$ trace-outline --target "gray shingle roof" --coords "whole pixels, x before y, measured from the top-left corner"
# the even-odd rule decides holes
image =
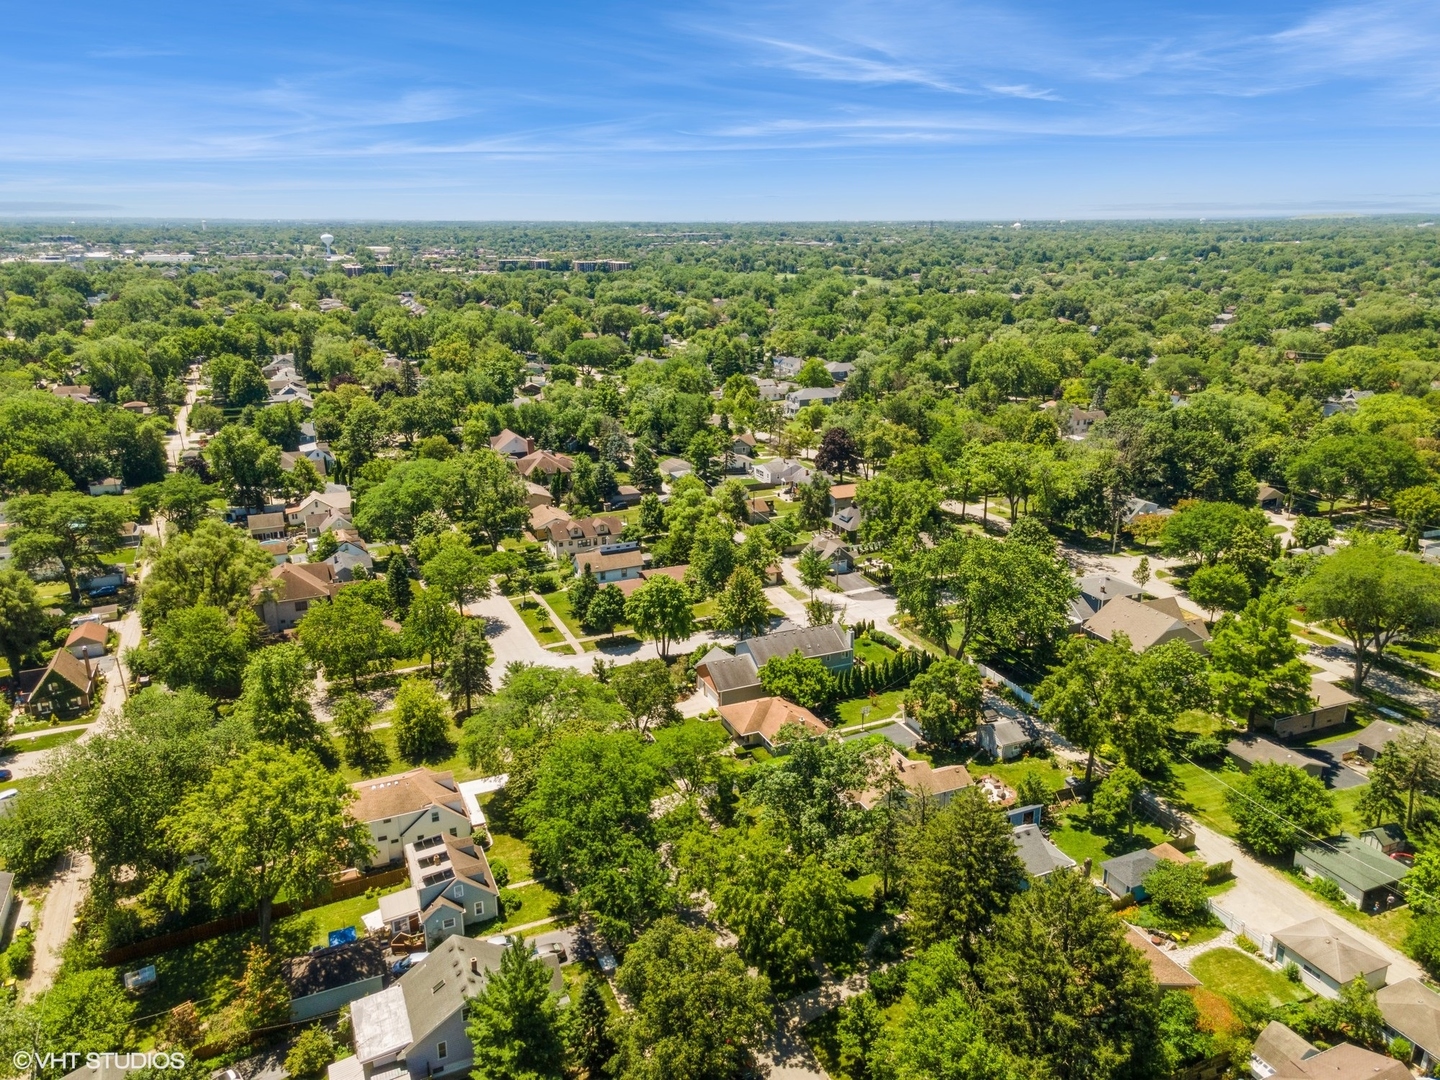
[[[765,635],[747,640],[737,645],[737,653],[744,651],[753,657],[756,667],[762,667],[770,659],[776,656],[788,656],[797,650],[807,657],[817,657],[844,652],[852,647],[848,633],[831,623],[823,626],[799,628]]]

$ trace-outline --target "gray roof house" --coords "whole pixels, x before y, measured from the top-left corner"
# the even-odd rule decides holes
[[[1341,987],[1361,976],[1373,990],[1385,986],[1389,963],[1323,918],[1314,918],[1274,933],[1276,960],[1281,966],[1293,961],[1300,967],[1302,983],[1323,996],[1336,999]]]
[[[1392,1041],[1398,1037],[1406,1039],[1415,1048],[1412,1063],[1420,1066],[1423,1073],[1432,1073],[1436,1064],[1440,1061],[1440,995],[1412,977],[1384,987],[1376,991],[1376,1002],[1384,1018],[1387,1038]]]
[[[1078,579],[1079,595],[1070,603],[1070,622],[1075,625],[1082,624],[1096,614],[1110,601],[1119,597],[1139,600],[1143,594],[1141,588],[1134,583],[1110,574],[1089,574]]]
[[[1248,738],[1232,740],[1227,746],[1227,752],[1242,772],[1249,772],[1254,766],[1262,764],[1281,764],[1293,766],[1313,777],[1318,778],[1324,770],[1323,764],[1315,759],[1298,753],[1271,739],[1260,736],[1253,736]]]
[[[1153,646],[1179,639],[1198,652],[1204,652],[1210,636],[1202,618],[1183,611],[1173,596],[1141,602],[1122,596],[1112,599],[1082,624],[1085,632],[1100,640],[1111,641],[1117,633],[1124,633],[1135,652],[1142,652]]]
[[[853,634],[832,624],[823,626],[786,630],[747,639],[736,644],[734,657],[710,651],[696,667],[697,680],[703,693],[719,707],[767,696],[759,677],[759,669],[774,656],[787,656],[798,650],[806,657],[819,659],[832,671],[848,670],[853,664]]]
[[[1028,874],[1034,878],[1042,878],[1056,870],[1073,868],[1077,863],[1044,836],[1037,824],[1027,824],[1012,828],[1012,834],[1017,852]]]
[[[1145,877],[1162,859],[1150,850],[1139,850],[1108,860],[1101,864],[1102,882],[1115,896],[1120,897],[1128,893],[1138,901],[1144,900],[1147,895],[1142,884]]]
[[[1333,1046],[1323,1052],[1282,1023],[1272,1020],[1255,1040],[1249,1063],[1249,1075],[1260,1080],[1273,1077],[1277,1080],[1407,1080],[1411,1075],[1409,1069],[1401,1062],[1347,1042]]]
[[[351,1006],[354,1054],[329,1066],[328,1080],[426,1080],[437,1075],[460,1076],[467,1075],[473,1063],[473,1049],[466,1033],[465,1012],[467,1002],[483,991],[490,973],[498,968],[509,943],[505,938],[480,940],[453,935],[406,972],[395,984],[380,992],[354,1001]],[[557,957],[541,954],[551,969],[551,991],[559,995],[563,984]]]
[[[994,721],[984,722],[977,726],[977,741],[982,750],[987,753],[992,760],[999,761],[1011,760],[1020,757],[1024,750],[1032,741],[1031,737],[1021,724],[1011,719],[999,719]]]
[[[1286,739],[1344,725],[1350,707],[1360,699],[1337,683],[1312,675],[1310,681],[1310,708],[1289,716],[1275,719],[1269,726],[1277,736]]]
[[[1359,732],[1356,737],[1358,754],[1370,761],[1374,761],[1389,743],[1402,735],[1418,730],[1376,719]]]
[[[443,834],[404,846],[411,887],[380,898],[379,920],[371,919],[392,935],[424,933],[426,945],[430,947],[473,926],[493,920],[498,916],[498,888],[483,850],[470,839],[457,839]]]
[[[290,1020],[298,1022],[331,1013],[359,998],[375,993],[382,989],[387,970],[383,940],[374,936],[345,944],[319,950],[282,961],[281,974],[291,994]]]
[[[831,405],[838,401],[842,392],[841,387],[808,387],[795,390],[786,395],[784,410],[786,417],[794,417],[802,409],[811,404],[820,404]]]
[[[1390,858],[1375,846],[1355,836],[1343,834],[1328,839],[1306,843],[1294,853],[1294,865],[1312,878],[1323,878],[1337,885],[1352,905],[1369,914],[1384,911],[1401,901],[1400,882],[1409,870],[1400,862]]]

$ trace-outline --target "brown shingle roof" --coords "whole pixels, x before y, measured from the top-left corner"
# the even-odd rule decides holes
[[[77,644],[105,644],[108,632],[102,623],[88,622],[79,625],[72,629],[65,642],[65,648],[69,648]]]
[[[267,591],[272,592],[277,600],[305,600],[333,596],[339,587],[334,580],[334,567],[327,562],[314,563],[285,563],[273,568],[268,577],[257,584],[254,591],[257,596]]]
[[[51,677],[56,676],[62,678],[84,693],[89,694],[94,689],[95,677],[91,668],[83,661],[77,658],[64,648],[56,651],[44,674],[37,684],[36,689]]]
[[[598,574],[604,571],[643,566],[643,554],[637,550],[604,553],[598,552],[578,552],[575,556],[576,563],[582,568],[588,565],[592,573]]]
[[[826,725],[809,710],[780,697],[764,697],[723,706],[719,710],[727,726],[737,738],[758,733],[771,745],[782,727],[788,723],[800,723],[813,734],[820,735],[827,731]]]
[[[1126,940],[1144,956],[1151,966],[1153,976],[1162,991],[1187,988],[1199,985],[1199,980],[1168,956],[1139,931],[1132,928],[1127,930]]]
[[[465,813],[462,798],[455,786],[452,772],[437,773],[422,769],[358,782],[350,786],[359,796],[348,808],[352,816],[363,822],[381,820],[435,806],[445,806],[459,813]]]

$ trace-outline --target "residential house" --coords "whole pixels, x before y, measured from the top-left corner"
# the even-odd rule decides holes
[[[111,595],[120,588],[125,586],[129,581],[127,569],[123,564],[109,564],[103,570],[93,573],[81,572],[79,582],[80,589],[92,596],[103,595]]]
[[[778,375],[791,378],[796,377],[804,364],[803,358],[792,356],[775,356],[772,362],[772,370]]]
[[[549,506],[553,501],[553,496],[549,488],[528,480],[525,482],[526,496],[526,505],[532,509]]]
[[[74,718],[89,709],[97,686],[97,675],[90,661],[79,659],[66,648],[57,650],[46,667],[20,672],[17,682],[20,700],[27,715],[37,717]]]
[[[1323,1052],[1282,1023],[1272,1020],[1257,1037],[1250,1056],[1249,1073],[1254,1080],[1393,1080],[1408,1080],[1412,1073],[1402,1062],[1346,1042],[1331,1047]]]
[[[321,518],[331,512],[338,512],[348,517],[352,509],[353,497],[346,486],[337,484],[328,484],[324,491],[308,493],[296,506],[286,507],[285,514],[287,524],[294,526],[304,525],[308,529],[311,518]]]
[[[563,536],[567,534],[567,528],[572,519],[570,514],[562,508],[549,505],[547,503],[531,508],[529,519],[530,531],[537,540],[550,541],[553,529],[556,535]]]
[[[1352,387],[1339,396],[1328,399],[1322,404],[1322,411],[1323,417],[1328,418],[1340,412],[1355,413],[1358,409],[1359,402],[1373,396],[1373,391],[1358,390]]]
[[[832,528],[842,535],[855,536],[859,531],[864,519],[862,508],[852,504],[835,511],[829,518],[829,522]]]
[[[289,540],[281,539],[279,540],[265,541],[260,543],[261,548],[271,557],[275,566],[289,561]]]
[[[1337,998],[1340,988],[1359,977],[1374,991],[1385,985],[1389,962],[1375,954],[1355,939],[1337,928],[1327,920],[1317,917],[1291,926],[1275,933],[1276,962],[1282,966],[1292,962],[1300,968],[1302,983],[1323,996]]]
[[[847,574],[853,572],[855,567],[853,554],[844,540],[837,537],[823,535],[814,537],[807,546],[816,550],[829,561],[831,574]]]
[[[491,437],[489,441],[490,447],[496,454],[518,460],[534,453],[535,449],[534,438],[519,435],[507,428],[497,435]]]
[[[1290,738],[1343,725],[1347,720],[1349,708],[1360,699],[1335,682],[1312,675],[1310,681],[1312,708],[1283,718],[1257,723],[1257,727],[1271,729],[1280,738]]]
[[[351,1004],[351,1025],[355,1054],[328,1066],[328,1080],[431,1080],[434,1076],[467,1077],[473,1065],[473,1050],[466,1029],[466,1003],[484,990],[490,972],[497,970],[510,941],[502,938],[479,940],[457,935],[448,938],[385,990],[356,1000]],[[551,991],[559,995],[564,987],[557,956],[542,954],[543,961],[551,967]]]
[[[347,807],[348,814],[369,827],[376,854],[374,861],[376,865],[399,862],[405,856],[405,846],[438,836],[466,838],[472,834],[471,818],[452,773],[418,768],[408,772],[360,781],[350,785],[359,797]]]
[[[773,656],[788,656],[798,649],[804,656],[821,659],[831,671],[848,670],[853,664],[853,638],[851,632],[830,624],[824,626],[781,631],[743,640],[736,645],[734,656],[707,654],[696,667],[697,680],[701,690],[715,705],[722,706],[753,700],[766,696],[759,677],[759,669]]]
[[[754,435],[748,432],[744,432],[732,437],[729,448],[731,454],[738,457],[753,458],[755,453],[756,443]]]
[[[1042,878],[1057,870],[1070,869],[1076,865],[1075,861],[1053,844],[1043,833],[1037,823],[1013,826],[1012,833],[1015,847],[1028,876],[1035,879]]]
[[[277,513],[265,513],[249,515],[246,522],[246,528],[250,536],[254,539],[262,542],[283,539],[286,535],[286,515],[282,512]]]
[[[1431,1074],[1440,1062],[1440,995],[1416,979],[1410,978],[1383,987],[1376,991],[1376,1002],[1384,1019],[1386,1038],[1391,1042],[1402,1037],[1415,1049],[1410,1063],[1420,1067],[1422,1073]]]
[[[892,744],[888,751],[888,766],[894,773],[906,790],[916,797],[926,799],[938,808],[948,805],[958,791],[971,786],[973,781],[965,766],[958,764],[936,768],[923,759],[911,760]],[[872,787],[858,794],[855,801],[866,810],[873,809],[887,794],[878,787]]]
[[[251,591],[262,622],[275,634],[292,629],[304,616],[312,604],[331,599],[339,587],[333,567],[326,563],[285,563],[276,566]]]
[[[516,467],[522,477],[533,480],[538,476],[543,476],[548,482],[557,472],[568,476],[573,470],[575,461],[569,456],[546,450],[536,450],[517,460]]]
[[[773,498],[752,498],[748,502],[748,515],[749,523],[753,525],[769,523],[775,515],[775,506]]]
[[[411,887],[381,896],[379,910],[367,918],[367,926],[373,923],[383,935],[422,935],[428,950],[451,936],[465,933],[466,929],[498,918],[498,888],[483,849],[475,844],[473,837],[459,838],[440,834],[403,846]]]
[[[1151,647],[1173,640],[1181,640],[1198,652],[1205,652],[1210,635],[1202,618],[1183,611],[1173,596],[1142,602],[1121,596],[1111,600],[1082,624],[1086,633],[1101,640],[1110,641],[1118,633],[1125,633],[1134,652],[1142,652]]]
[[[1139,850],[1107,860],[1101,864],[1102,884],[1117,898],[1128,894],[1138,902],[1147,899],[1148,895],[1143,886],[1144,879],[1162,860],[1161,856],[1150,850]]]
[[[94,496],[117,495],[123,494],[123,482],[118,478],[108,477],[98,481],[92,482],[88,485],[89,495]]]
[[[793,418],[804,408],[813,404],[834,405],[839,399],[843,390],[836,387],[808,387],[791,391],[785,396],[784,413],[787,418]]]
[[[1313,777],[1319,778],[1325,767],[1321,760],[1300,754],[1273,740],[1262,736],[1249,736],[1242,739],[1232,740],[1227,746],[1227,752],[1241,771],[1248,773],[1254,766],[1262,764],[1281,764],[1293,766]]]
[[[849,362],[831,361],[824,364],[825,369],[835,383],[844,383],[853,372],[855,364]]]
[[[100,404],[101,398],[93,394],[91,386],[87,384],[77,385],[63,385],[55,384],[48,388],[50,393],[55,396],[69,399],[78,403],[94,405]]]
[[[121,547],[137,547],[142,543],[144,534],[137,522],[122,522],[118,534],[118,542]]]
[[[829,506],[831,514],[854,505],[857,483],[832,484],[829,494]]]
[[[1360,731],[1356,737],[1358,755],[1372,762],[1377,759],[1389,743],[1404,734],[1422,733],[1422,729],[1413,729],[1376,719]]]
[[[583,552],[595,551],[606,552],[629,546],[639,547],[637,541],[621,541],[624,524],[618,517],[597,516],[560,522],[554,521],[547,528],[548,548],[552,557],[557,559]]]
[[[1251,1076],[1256,1080],[1267,1080],[1278,1075],[1283,1080],[1292,1077],[1304,1077],[1305,1073],[1301,1069],[1301,1063],[1319,1054],[1316,1048],[1287,1026],[1277,1021],[1271,1021],[1260,1033],[1253,1046],[1249,1065]]]
[[[1157,946],[1150,938],[1140,931],[1132,927],[1127,929],[1126,939],[1129,944],[1144,956],[1151,968],[1152,975],[1162,993],[1174,990],[1187,990],[1200,986],[1200,981]]]
[[[671,457],[661,460],[657,465],[657,469],[667,483],[672,483],[685,476],[692,475],[694,471],[693,466],[688,462],[679,458]]]
[[[275,378],[285,374],[295,372],[295,360],[293,352],[284,354],[272,354],[272,360],[260,369],[263,376],[267,379]]]
[[[1084,623],[1114,599],[1121,597],[1137,601],[1143,597],[1143,592],[1139,586],[1127,580],[1105,573],[1082,576],[1078,581],[1079,594],[1070,604],[1070,620],[1073,626]]]
[[[829,728],[809,710],[778,697],[762,697],[721,706],[719,710],[722,725],[735,741],[745,748],[762,747],[769,753],[784,753],[784,745],[777,746],[776,739],[781,729],[791,724],[798,724],[813,736],[824,735]],[[728,653],[721,656],[728,659]]]
[[[314,512],[304,521],[307,537],[317,537],[327,532],[336,533],[355,531],[355,527],[347,512],[336,509]]]
[[[1349,903],[1365,913],[1380,913],[1404,901],[1400,882],[1409,871],[1406,866],[1360,838],[1345,834],[1321,840],[1308,842],[1294,852],[1293,865],[1304,871],[1307,877],[1329,880],[1339,887]]]
[[[646,581],[652,580],[657,577],[664,576],[683,583],[688,575],[689,563],[677,564],[661,567],[650,567],[640,570],[640,578]]]
[[[74,627],[67,637],[64,647],[76,658],[82,661],[106,656],[108,632],[104,625],[98,622],[87,622]]]
[[[621,484],[617,486],[614,492],[606,503],[607,508],[613,510],[624,509],[638,505],[644,496],[640,489],[632,485]]]
[[[1107,414],[1103,409],[1086,410],[1076,407],[1072,407],[1066,420],[1065,427],[1065,434],[1068,439],[1075,440],[1083,440],[1089,433],[1094,424],[1106,420]]]
[[[367,551],[352,544],[345,544],[333,554],[322,561],[333,568],[334,580],[341,583],[348,583],[356,579],[358,567],[366,573],[357,576],[368,577],[373,571],[374,565],[372,556]]]
[[[981,750],[989,756],[992,761],[1005,761],[1017,759],[1033,741],[1030,735],[1021,724],[1013,719],[1001,719],[984,722],[977,726],[976,738]]]
[[[316,440],[299,443],[297,452],[309,460],[321,476],[329,475],[334,469],[337,462],[327,442]],[[327,485],[327,491],[331,490]]]
[[[1285,494],[1269,484],[1263,484],[1258,487],[1257,502],[1262,510],[1278,513],[1284,508]]]
[[[575,553],[572,558],[577,573],[583,573],[587,567],[599,583],[604,584],[638,578],[644,563],[644,556],[638,549],[607,551],[585,551]]]
[[[1133,496],[1126,500],[1121,517],[1123,523],[1128,525],[1132,523],[1136,517],[1150,515],[1160,515],[1167,516],[1174,513],[1173,509],[1164,507],[1152,501]]]
[[[382,989],[387,971],[384,942],[376,936],[310,952],[281,962],[280,973],[290,992],[290,1021],[299,1022],[334,1013],[359,998],[378,992]]]
[[[778,401],[783,399],[794,387],[793,383],[768,379],[752,376],[759,396],[764,401]]]
[[[786,486],[807,483],[813,474],[811,470],[800,462],[790,459],[780,458],[762,462],[752,462],[749,466],[750,475],[763,485]]]

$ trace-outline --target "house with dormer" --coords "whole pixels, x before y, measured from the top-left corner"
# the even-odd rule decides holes
[[[405,846],[438,836],[468,838],[472,832],[471,818],[452,773],[419,768],[403,773],[363,780],[351,785],[358,798],[346,808],[351,816],[368,826],[376,853],[373,864],[399,863],[405,856]]]
[[[466,929],[499,917],[498,889],[483,849],[471,837],[457,838],[441,833],[403,847],[411,884],[409,888],[381,896],[379,911],[366,920],[374,923],[388,936],[423,934],[427,948],[433,948],[451,935],[464,934]]]

